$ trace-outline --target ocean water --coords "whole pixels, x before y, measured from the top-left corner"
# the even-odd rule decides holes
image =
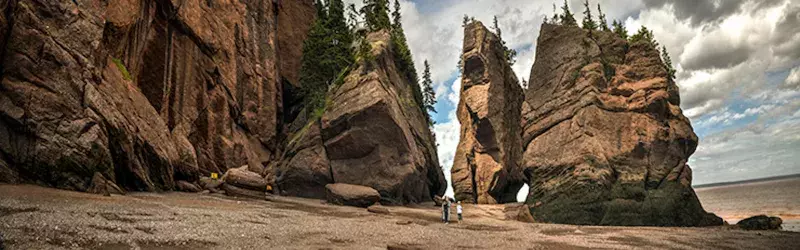
[[[788,179],[767,181],[711,187],[699,188],[695,190],[705,210],[717,214],[729,223],[734,224],[743,219],[753,216],[762,214],[781,217],[783,221],[783,230],[800,232],[800,177]]]

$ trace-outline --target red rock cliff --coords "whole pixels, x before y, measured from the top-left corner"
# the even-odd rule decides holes
[[[304,37],[315,11],[311,0],[281,1],[283,6],[275,6],[273,1],[84,0],[60,1],[42,0],[2,0],[0,22],[2,53],[0,92],[0,165],[1,181],[29,181],[75,190],[86,190],[95,172],[129,190],[168,190],[174,188],[175,179],[193,181],[200,175],[246,165],[253,172],[262,173],[265,165],[275,158],[280,133],[281,97],[281,78],[295,82]]]

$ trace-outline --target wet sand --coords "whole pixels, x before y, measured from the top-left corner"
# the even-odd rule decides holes
[[[800,249],[800,233],[775,231],[744,231],[727,227],[701,228],[607,227],[524,223],[505,219],[503,205],[465,206],[465,222],[461,224],[441,224],[439,210],[432,205],[411,208],[405,207],[389,207],[390,215],[368,213],[366,209],[328,205],[318,200],[281,197],[272,197],[272,201],[244,200],[205,194],[167,193],[162,194],[140,193],[109,197],[31,186],[0,185],[0,232],[8,249],[153,249],[244,249],[289,248],[312,249],[450,249],[458,248],[531,249],[640,249]]]
[[[783,229],[790,231],[800,232],[800,178],[787,179],[712,187],[695,189],[697,194],[705,209],[718,215],[731,224],[734,224],[743,219],[756,215],[765,214],[771,216],[778,216],[784,220]]]

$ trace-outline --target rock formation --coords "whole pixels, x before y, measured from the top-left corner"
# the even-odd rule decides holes
[[[530,77],[531,81],[523,108],[523,144],[525,148],[523,159],[524,172],[529,181],[530,191],[526,201],[536,221],[556,223],[606,225],[700,226],[723,224],[720,218],[704,211],[691,186],[691,170],[685,162],[695,150],[698,140],[688,119],[681,113],[678,87],[668,77],[657,50],[644,41],[632,44],[608,32],[589,32],[580,28],[543,24],[537,46],[536,59]]]
[[[86,192],[96,172],[127,190],[173,190],[177,179],[195,183],[198,176],[242,166],[253,172],[265,175],[264,166],[276,158],[281,124],[281,79],[295,81],[303,39],[316,11],[311,0],[282,1],[283,5],[276,6],[274,1],[227,1],[85,0],[61,1],[39,0],[2,0],[0,21],[2,53],[0,95],[0,181],[31,182]]]
[[[434,140],[424,113],[414,101],[411,83],[395,64],[396,57],[391,46],[389,32],[371,32],[367,38],[372,47],[373,60],[363,60],[344,77],[341,84],[327,93],[326,109],[304,113],[291,126],[299,132],[291,134],[284,158],[277,167],[276,183],[282,194],[319,198],[325,198],[325,185],[331,183],[343,183],[370,187],[378,191],[384,205],[415,203],[431,200],[435,195],[442,195],[447,187],[444,176],[438,162]]]
[[[462,61],[464,74],[462,79],[460,100],[457,112],[458,119],[461,124],[461,132],[452,170],[452,181],[456,199],[467,202],[486,204],[516,202],[516,195],[524,183],[519,163],[522,151],[520,135],[520,111],[523,100],[523,92],[515,75],[510,66],[506,61],[502,41],[479,22],[472,22],[465,27],[465,33]]]

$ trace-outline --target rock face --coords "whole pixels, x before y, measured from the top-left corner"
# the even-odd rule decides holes
[[[327,201],[332,204],[341,205],[361,207],[367,208],[378,202],[381,198],[380,194],[374,189],[369,187],[356,185],[338,183],[336,184],[329,184],[325,186],[327,193]]]
[[[524,184],[522,172],[519,167],[522,151],[520,121],[520,112],[523,99],[523,93],[518,81],[510,66],[506,61],[501,40],[487,29],[479,22],[473,22],[466,26],[462,60],[464,64],[460,100],[457,112],[458,119],[461,124],[461,132],[452,170],[452,176],[455,198],[460,201],[484,204],[492,204],[510,202],[516,202],[516,195]]]
[[[376,32],[368,35],[367,39],[372,45],[373,60],[362,62],[345,77],[342,84],[328,93],[326,108],[315,115],[308,111],[309,117],[301,116],[294,127],[300,127],[299,132],[292,135],[284,158],[277,168],[276,181],[281,193],[322,199],[325,183],[344,183],[370,187],[378,191],[385,205],[414,203],[432,200],[432,196],[444,194],[446,182],[438,162],[433,135],[430,131],[423,111],[414,103],[412,85],[397,68],[388,32]]]
[[[536,221],[556,223],[607,225],[702,226],[723,224],[720,218],[704,211],[691,186],[691,170],[685,162],[695,150],[698,140],[689,121],[681,112],[678,86],[669,80],[657,50],[645,42],[632,44],[610,33],[594,31],[592,35],[580,28],[543,24],[537,47],[536,59],[530,77],[531,81],[523,107],[523,144],[525,148],[523,159],[524,172],[529,181],[530,191],[526,201]]]
[[[281,99],[281,78],[294,79],[297,71],[301,41],[315,12],[311,0],[282,1],[285,6],[274,6],[275,1],[227,1],[85,0],[63,1],[39,0],[2,0],[0,4],[2,15],[0,19],[2,54],[0,93],[0,173],[29,182],[86,192],[96,172],[127,190],[173,190],[176,180],[196,181],[198,176],[246,165],[250,171],[263,175],[265,165],[274,159],[280,127]]]
[[[776,230],[781,229],[782,219],[778,217],[769,217],[765,215],[760,215],[741,220],[736,224],[741,228],[747,230]]]

